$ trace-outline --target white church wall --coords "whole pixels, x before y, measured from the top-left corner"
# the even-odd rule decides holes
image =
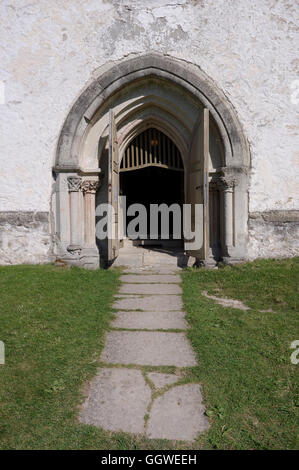
[[[295,232],[298,222],[297,211],[290,230],[277,231],[279,227],[288,227],[284,211],[299,210],[297,177],[299,169],[298,152],[298,110],[299,96],[295,94],[298,87],[298,28],[295,21],[297,6],[293,0],[164,0],[130,0],[124,1],[102,0],[2,0],[0,7],[1,22],[0,33],[0,80],[4,85],[4,98],[0,105],[0,155],[1,161],[0,184],[0,212],[50,212],[52,185],[52,172],[59,133],[70,107],[90,81],[104,71],[106,66],[126,58],[153,51],[179,58],[201,67],[224,92],[235,108],[250,145],[251,155],[249,198],[249,212],[257,215],[249,218],[249,257],[294,255],[298,248]],[[0,263],[43,262],[49,258],[51,235],[44,229],[23,226],[21,247],[10,253],[9,236],[14,246],[21,226],[3,223],[1,227],[4,251],[0,252]],[[261,214],[275,211],[278,221],[265,220]],[[27,250],[28,256],[21,255],[22,250]],[[49,246],[43,245],[45,237]]]
[[[13,211],[9,212],[0,213],[0,261],[2,265],[23,264],[39,263],[40,264],[47,263],[54,260],[52,253],[52,243],[50,232],[49,216],[48,212],[33,212],[27,211],[17,212]]]

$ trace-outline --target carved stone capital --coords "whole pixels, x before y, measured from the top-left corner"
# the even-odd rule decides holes
[[[244,167],[222,167],[219,176],[219,180],[220,186],[222,190],[232,191],[234,187],[244,184],[244,177],[247,177],[248,173],[248,169]]]
[[[220,189],[224,190],[225,191],[232,191],[233,189],[236,185],[236,179],[231,175],[224,175],[226,176],[221,176],[218,181],[218,182]]]
[[[223,167],[221,170],[219,177],[219,187],[224,191],[233,191],[233,188],[237,185],[238,179],[238,174],[239,170],[238,168],[230,167]]]
[[[75,176],[74,178],[73,176],[67,178],[68,184],[68,188],[70,192],[78,192],[80,189],[81,184],[82,180],[82,178],[78,177]]]
[[[87,193],[95,194],[100,184],[100,181],[98,180],[84,180],[82,183],[81,188],[84,194]]]

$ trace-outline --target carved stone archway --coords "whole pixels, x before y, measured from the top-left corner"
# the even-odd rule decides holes
[[[92,268],[99,267],[99,252],[95,238],[95,190],[100,187],[98,194],[105,193],[105,156],[107,152],[108,120],[109,109],[114,109],[118,135],[120,152],[122,152],[129,141],[147,125],[155,126],[171,138],[179,148],[184,161],[184,165],[188,165],[187,152],[194,129],[199,109],[203,107],[209,109],[214,146],[211,152],[210,175],[211,188],[221,193],[220,204],[222,257],[225,261],[236,262],[247,258],[248,182],[248,171],[250,163],[249,148],[240,123],[232,106],[226,97],[210,78],[198,67],[180,60],[157,54],[148,54],[132,59],[126,60],[112,66],[93,81],[80,96],[71,109],[62,128],[57,147],[56,161],[53,170],[56,182],[55,212],[54,217],[56,221],[56,252],[58,257],[63,259],[68,263]]]

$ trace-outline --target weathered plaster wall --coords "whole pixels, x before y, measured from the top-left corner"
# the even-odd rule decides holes
[[[256,212],[252,212],[249,217],[248,227],[249,231],[249,242],[248,249],[249,259],[262,258],[277,258],[298,256],[299,252],[299,216],[298,211],[281,211]]]
[[[1,264],[8,265],[12,264],[35,263],[46,263],[50,261],[54,261],[52,254],[49,224],[49,214],[46,212],[6,212],[0,212],[0,256]]]
[[[50,0],[2,0],[0,7],[0,78],[5,84],[6,103],[0,106],[0,149],[1,163],[0,186],[0,211],[49,211],[51,194],[51,168],[54,162],[56,144],[62,124],[71,106],[89,81],[105,69],[106,64],[153,50],[180,58],[198,65],[209,75],[226,94],[235,108],[251,146],[252,164],[249,198],[250,212],[261,211],[299,209],[298,185],[295,180],[299,170],[298,153],[298,110],[292,84],[297,77],[299,59],[297,54],[298,30],[296,23],[298,3],[293,0],[154,0]],[[250,228],[250,256],[257,256],[262,252],[259,230]]]

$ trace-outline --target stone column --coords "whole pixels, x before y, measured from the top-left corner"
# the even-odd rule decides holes
[[[99,264],[99,253],[96,244],[95,209],[95,198],[96,192],[99,186],[99,180],[91,179],[85,179],[81,185],[84,197],[84,248],[82,254],[82,261],[84,266],[89,268],[94,269],[98,268]]]
[[[84,180],[82,184],[82,189],[84,196],[84,247],[94,248],[96,239],[95,226],[95,197],[96,191],[99,186],[99,180]]]
[[[67,178],[68,183],[68,187],[70,195],[70,244],[67,249],[70,252],[74,254],[80,251],[81,247],[80,226],[80,212],[79,193],[81,185],[82,178],[76,176],[72,176]]]
[[[219,190],[217,180],[212,180],[209,184],[209,213],[210,219],[209,217],[210,235],[210,256],[216,257],[219,256],[219,214]]]
[[[209,207],[208,222],[207,232],[208,240],[208,249],[207,258],[203,260],[198,261],[198,265],[204,267],[209,268],[213,268],[216,266],[217,262],[215,255],[214,245],[215,243],[215,215],[214,211],[216,195],[216,187],[214,181],[209,181],[209,192],[208,196],[209,200],[208,207]],[[213,214],[213,217],[210,216]]]
[[[230,176],[222,176],[219,181],[222,194],[222,227],[223,235],[222,239],[223,241],[224,255],[229,256],[234,243],[234,215],[233,198],[235,182],[235,179]]]

